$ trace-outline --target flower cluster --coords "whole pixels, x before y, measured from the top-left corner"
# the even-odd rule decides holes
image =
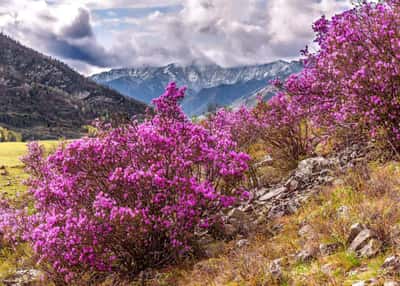
[[[353,130],[367,129],[372,136],[383,130],[387,137],[396,148],[400,148],[400,19],[400,6],[398,1],[384,1],[377,3],[368,3],[366,1],[355,8],[335,16],[330,21],[323,17],[314,24],[314,29],[317,34],[316,41],[320,47],[319,51],[308,56],[306,68],[300,74],[292,76],[285,84],[287,92],[299,103],[299,107],[309,112],[310,117],[317,126],[327,128],[331,130],[336,129],[340,126]]]
[[[55,271],[64,276],[67,281],[79,278],[79,274],[88,271],[102,271],[135,274],[144,269],[174,261],[191,248],[196,230],[211,228],[220,218],[221,211],[231,206],[243,193],[240,183],[248,167],[249,156],[236,151],[237,147],[228,133],[221,130],[215,135],[207,129],[188,120],[179,107],[179,101],[184,95],[184,90],[170,83],[164,95],[154,101],[155,115],[141,123],[135,121],[124,126],[101,132],[97,138],[86,138],[78,140],[58,149],[45,160],[43,156],[43,151],[36,143],[32,143],[24,160],[31,177],[28,183],[35,202],[36,213],[32,217],[29,232],[29,239],[40,259],[50,263]]]

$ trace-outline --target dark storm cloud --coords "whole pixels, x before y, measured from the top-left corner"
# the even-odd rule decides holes
[[[69,37],[67,38],[77,39],[87,37],[92,37],[93,33],[90,21],[90,15],[88,11],[84,9],[80,8],[77,16],[71,24],[63,29],[62,32],[62,36]]]

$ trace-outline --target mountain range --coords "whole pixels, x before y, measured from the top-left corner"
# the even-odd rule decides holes
[[[147,105],[135,99],[126,97],[111,89],[97,84],[93,81],[84,77],[60,61],[50,58],[20,44],[4,34],[0,34],[0,126],[22,133],[23,139],[52,139],[61,137],[76,138],[83,134],[83,126],[90,123],[98,117],[131,116],[144,113]]]
[[[207,111],[223,106],[231,106],[232,104],[249,103],[254,104],[256,94],[261,91],[267,98],[272,96],[273,92],[265,92],[269,85],[269,81],[276,78],[285,79],[291,74],[299,72],[302,68],[301,62],[297,61],[289,62],[281,60],[261,65],[228,68],[224,68],[216,65],[198,65],[180,66],[175,64],[171,64],[163,67],[147,67],[116,69],[106,72],[98,74],[92,76],[91,79],[98,83],[109,87],[118,91],[123,94],[150,104],[152,99],[157,97],[163,93],[165,87],[169,82],[174,81],[179,85],[187,87],[187,95],[181,104],[184,110],[189,116],[199,115]]]

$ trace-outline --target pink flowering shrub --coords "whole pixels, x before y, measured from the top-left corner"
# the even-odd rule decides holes
[[[307,114],[300,108],[295,100],[282,92],[279,92],[267,102],[260,101],[253,111],[254,121],[257,122],[257,128],[260,137],[266,146],[271,156],[278,161],[281,166],[285,168],[291,168],[295,166],[299,160],[311,154],[314,148],[313,141],[314,136],[307,120]]]
[[[300,107],[308,111],[310,119],[319,127],[326,128],[330,133],[340,128],[344,128],[352,132],[362,132],[365,128],[372,137],[383,132],[387,141],[398,150],[400,150],[400,23],[400,5],[398,1],[382,1],[378,3],[370,3],[364,2],[353,9],[335,16],[330,20],[323,17],[314,24],[314,29],[317,34],[315,41],[319,44],[320,48],[318,52],[308,55],[304,71],[297,75],[292,76],[285,84],[286,91],[298,102]]]
[[[25,235],[32,245],[40,260],[51,264],[55,272],[64,276],[65,281],[79,280],[81,274],[93,271],[134,275],[149,267],[153,268],[175,261],[192,249],[196,230],[207,230],[220,220],[220,212],[233,205],[238,197],[248,195],[240,189],[241,180],[248,167],[249,155],[235,151],[237,146],[228,133],[221,130],[216,134],[188,120],[177,103],[184,97],[184,90],[176,88],[175,84],[170,84],[163,95],[155,101],[155,116],[147,119],[142,123],[134,122],[121,127],[101,132],[97,138],[84,138],[61,147],[45,160],[41,148],[35,143],[30,144],[29,153],[24,159],[31,177],[28,183],[35,202],[36,213],[31,217],[29,230]]]
[[[311,154],[314,147],[312,138],[314,138],[307,120],[307,113],[299,105],[297,101],[282,92],[280,92],[267,102],[260,100],[254,109],[250,109],[243,107],[232,111],[224,109],[219,110],[215,115],[210,116],[206,122],[206,126],[215,133],[222,132],[228,132],[233,140],[234,140],[242,151],[251,154],[251,148],[258,143],[262,143],[268,154],[272,156],[276,163],[284,169],[289,169],[295,166],[298,160]],[[256,183],[252,185],[257,187],[257,174],[255,165],[250,165],[250,178]],[[281,81],[274,81],[278,88]]]
[[[203,124],[210,132],[216,136],[220,136],[220,134],[229,134],[230,138],[236,143],[239,150],[247,154],[251,154],[253,146],[259,141],[259,135],[257,127],[258,123],[251,110],[243,106],[237,110],[219,109],[215,114],[211,114]],[[248,187],[258,187],[258,178],[255,166],[256,162],[253,157],[249,162],[249,169],[247,173],[248,183]]]

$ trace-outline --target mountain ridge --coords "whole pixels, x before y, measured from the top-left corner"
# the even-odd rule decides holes
[[[0,34],[0,47],[2,51],[0,55],[0,126],[22,133],[24,139],[53,139],[61,137],[72,138],[80,137],[84,131],[82,127],[99,117],[111,117],[115,115],[124,116],[131,116],[144,113],[146,107],[144,103],[124,96],[115,91],[100,85],[91,80],[84,77],[62,62],[40,53],[28,47],[22,45],[7,35]]]
[[[165,85],[174,80],[179,86],[187,86],[187,97],[182,101],[182,106],[188,115],[198,115],[205,112],[212,106],[229,106],[238,98],[252,95],[257,91],[269,85],[268,81],[275,78],[285,79],[291,74],[299,72],[302,68],[301,62],[297,61],[288,62],[283,60],[279,60],[274,62],[258,65],[225,68],[215,65],[196,65],[182,66],[175,64],[171,64],[160,67],[150,67],[124,68],[112,70],[91,76],[90,78],[96,82],[114,89],[125,95],[130,96],[148,103],[154,98],[161,94]]]

